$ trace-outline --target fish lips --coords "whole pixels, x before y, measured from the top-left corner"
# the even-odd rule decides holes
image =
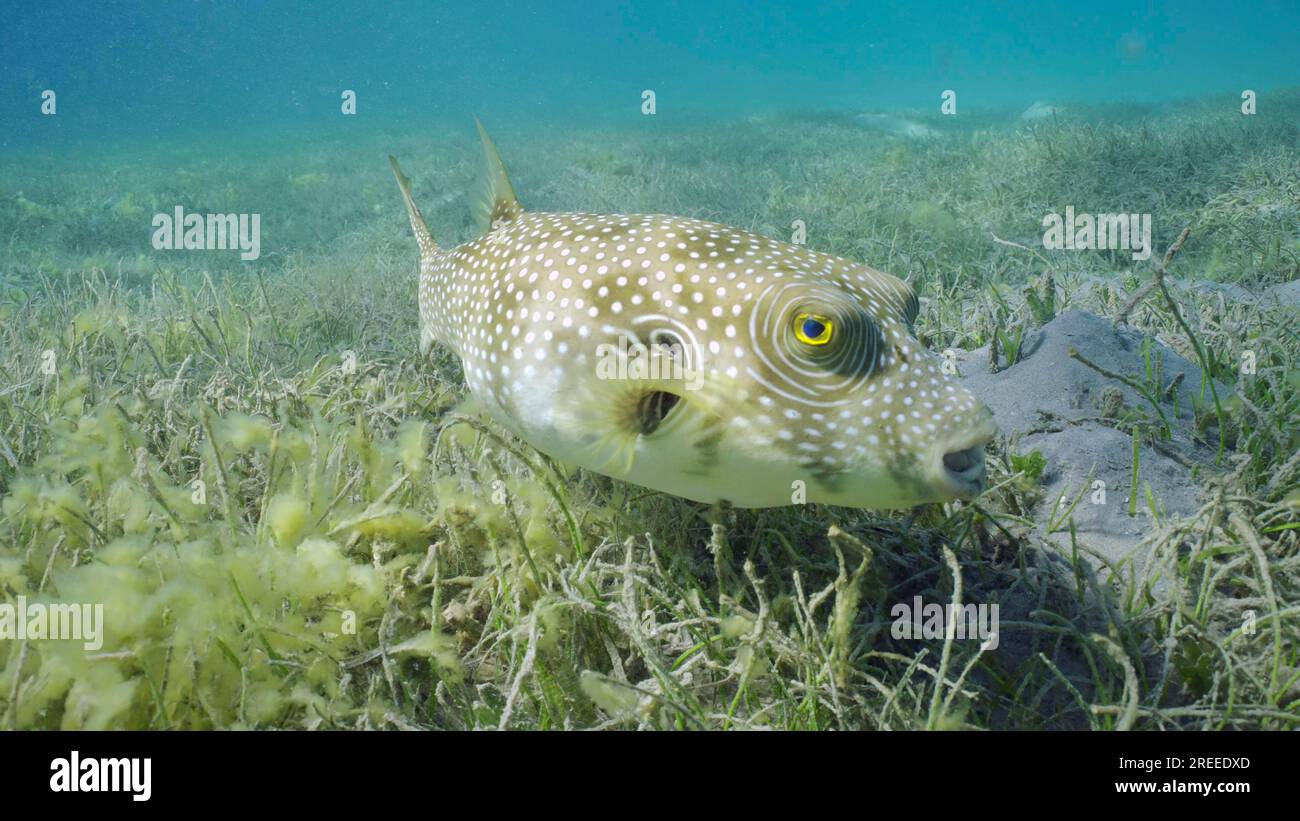
[[[984,448],[997,434],[998,430],[991,413],[986,407],[977,424],[955,437],[942,442],[934,448],[930,460],[930,472],[938,488],[946,496],[969,500],[979,495],[986,488],[986,472]]]

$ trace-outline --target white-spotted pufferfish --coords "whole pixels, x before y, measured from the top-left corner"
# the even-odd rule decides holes
[[[448,250],[436,245],[396,160],[390,157],[421,252],[419,300],[422,351],[438,341],[459,354],[468,388],[500,424],[548,455],[609,476],[698,501],[748,507],[780,506],[803,501],[867,508],[895,508],[977,494],[984,488],[984,446],[996,432],[989,409],[947,375],[909,330],[919,310],[916,295],[905,282],[861,264],[717,223],[663,215],[526,212],[519,204],[494,145],[479,125],[488,164],[483,236]]]

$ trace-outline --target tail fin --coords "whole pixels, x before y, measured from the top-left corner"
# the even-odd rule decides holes
[[[523,208],[516,196],[496,147],[479,120],[475,117],[475,121],[484,149],[486,164],[485,186],[482,197],[476,208],[476,215],[482,229],[485,233],[501,221],[510,222],[523,213]]]
[[[412,229],[420,249],[422,259],[429,257],[437,251],[437,246],[418,207],[412,197],[410,180],[403,174],[397,160],[390,154],[388,158],[393,170],[407,209]]]

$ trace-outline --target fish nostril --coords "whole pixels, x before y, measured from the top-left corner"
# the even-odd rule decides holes
[[[942,458],[943,465],[949,472],[960,475],[964,475],[979,465],[982,448],[972,447],[946,453]]]

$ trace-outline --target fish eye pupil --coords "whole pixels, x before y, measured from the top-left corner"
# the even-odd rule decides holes
[[[833,324],[831,320],[823,316],[809,313],[801,313],[796,316],[793,328],[793,332],[796,338],[804,344],[818,347],[828,344],[832,338]]]

